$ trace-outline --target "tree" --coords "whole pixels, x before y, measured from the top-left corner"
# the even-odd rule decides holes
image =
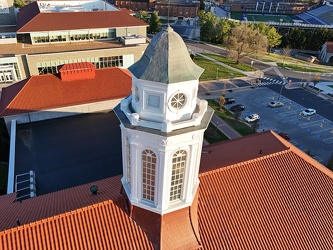
[[[318,72],[313,78],[312,81],[314,86],[316,86],[320,81],[321,76]]]
[[[291,57],[291,55],[292,49],[288,46],[286,46],[286,47],[282,49],[283,61],[283,67],[285,66],[285,62],[287,58],[287,57]]]
[[[157,11],[154,11],[151,15],[149,20],[149,24],[148,33],[155,34],[159,32],[160,30],[161,22]]]
[[[140,12],[137,12],[135,16],[139,19],[143,21],[148,23],[149,19],[148,13],[146,11],[142,10],[138,11]]]
[[[200,40],[210,42],[215,42],[216,38],[216,25],[218,21],[218,19],[215,15],[210,12],[206,12],[206,13],[202,15],[202,11],[200,14],[201,15],[200,22],[201,20],[200,31]]]
[[[262,53],[266,50],[268,44],[267,37],[259,32],[259,30],[254,30],[246,24],[240,24],[232,29],[231,34],[227,40],[226,45],[230,50],[229,56],[234,59],[235,59],[237,64],[238,64],[241,58],[248,55],[254,54],[258,55]]]
[[[220,110],[222,110],[223,105],[225,104],[226,100],[224,96],[220,96],[219,101],[220,106]]]
[[[13,6],[16,8],[21,8],[25,6],[26,4],[24,1],[20,0],[14,0]]]
[[[268,30],[267,34],[265,34],[267,37],[269,49],[269,52],[271,52],[271,48],[272,48],[281,44],[282,40],[281,41],[282,35],[279,34],[274,27],[272,27]]]

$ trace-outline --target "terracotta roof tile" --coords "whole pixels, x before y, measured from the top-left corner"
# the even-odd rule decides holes
[[[114,68],[96,69],[95,78],[91,79],[76,80],[70,81],[62,81],[59,76],[50,74],[44,75],[34,76],[5,88],[3,88],[0,103],[0,114],[4,116],[14,114],[23,113],[42,110],[102,101],[123,98],[131,93],[131,78],[130,74],[126,69]]]
[[[218,246],[222,249],[327,249],[331,247],[333,239],[332,235],[333,229],[333,212],[331,208],[333,204],[332,192],[333,188],[333,174],[323,166],[290,144],[290,149],[268,155],[262,156],[263,157],[200,174],[199,215],[200,235],[205,249],[214,249]]]
[[[133,26],[148,26],[146,23],[128,14],[127,12],[119,10],[111,11],[101,11],[79,12],[66,12],[40,13],[37,2],[34,2],[21,9],[17,17],[17,33],[23,33],[45,31],[72,30],[82,29],[105,28],[130,27]]]
[[[277,146],[271,153],[243,161],[241,157],[229,166],[225,166],[200,174],[199,194],[189,209],[183,209],[173,213],[161,216],[145,211],[133,213],[133,221],[122,208],[122,201],[120,176],[26,200],[21,203],[11,203],[13,195],[0,196],[0,249],[135,249],[154,249],[147,236],[151,225],[155,231],[161,226],[161,242],[184,239],[186,244],[189,234],[183,235],[184,232],[195,232],[195,222],[196,204],[198,204],[198,214],[201,249],[249,249],[253,250],[272,249],[331,249],[333,240],[333,197],[333,173],[291,144],[272,132],[254,135],[250,140],[266,138],[266,144],[281,142],[286,147]],[[249,147],[246,143],[249,139],[237,140],[238,148],[243,152]],[[96,196],[89,193],[89,187],[93,184],[99,185],[99,191]],[[215,147],[220,148],[220,152],[226,152],[227,144],[215,144]],[[185,245],[177,249],[196,249],[194,245]],[[190,219],[194,229],[187,230]],[[16,221],[19,217],[22,226],[16,226]],[[167,250],[170,242],[164,242]],[[213,144],[210,149],[215,150]],[[216,157],[215,160],[222,161]]]
[[[265,131],[259,136],[255,135],[251,135],[232,140],[214,144],[211,144],[203,147],[201,159],[200,172],[201,173],[211,170],[231,165],[236,163],[258,158],[267,155],[287,149],[289,145],[274,136],[272,137],[272,131]]]

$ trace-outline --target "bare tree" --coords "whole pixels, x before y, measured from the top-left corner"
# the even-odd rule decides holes
[[[220,96],[219,101],[221,111],[222,109],[222,108],[226,101],[225,97],[223,96],[224,95]]]
[[[291,55],[292,49],[288,46],[282,49],[283,61],[283,66],[284,68],[285,64],[287,57],[291,57]]]
[[[316,86],[320,81],[321,76],[318,72],[313,78],[312,81],[314,86]]]
[[[259,32],[259,30],[252,29],[252,28],[245,24],[240,24],[232,29],[231,34],[227,40],[226,45],[229,49],[229,57],[235,59],[237,64],[238,64],[241,58],[248,55],[254,55],[254,54],[258,55],[266,51],[268,44],[267,37]]]

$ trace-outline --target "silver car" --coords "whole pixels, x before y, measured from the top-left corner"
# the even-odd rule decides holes
[[[314,109],[308,108],[306,109],[302,111],[301,111],[300,115],[305,116],[310,116],[316,114],[316,110]]]
[[[275,108],[284,106],[284,103],[279,101],[273,101],[269,102],[268,106],[272,108]]]

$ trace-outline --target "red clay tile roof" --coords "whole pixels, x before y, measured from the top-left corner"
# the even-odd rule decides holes
[[[2,89],[0,104],[0,114],[3,116],[42,110],[88,103],[116,99],[123,98],[131,93],[131,76],[128,70],[117,68],[96,69],[96,74],[94,79],[90,79],[67,81],[62,81],[58,75],[49,74],[45,75],[33,76],[29,78]]]
[[[10,229],[0,232],[0,249],[45,249],[49,250],[56,249],[153,249],[152,245],[149,241],[143,230],[121,209],[121,198],[120,191],[121,187],[120,176],[94,182],[99,188],[98,195],[92,195],[89,189],[92,184],[89,184],[74,188],[26,200],[21,203],[5,203],[0,196],[0,206],[2,211],[12,211],[7,215],[0,212],[0,227],[2,231],[6,228]],[[21,226],[16,226],[16,219],[19,219]]]
[[[195,204],[190,207],[185,208],[169,213],[162,215],[162,216],[144,209],[132,206],[132,216],[134,220],[145,232],[152,243],[155,249],[201,249],[198,225],[197,221],[197,195],[196,197]]]
[[[119,10],[111,11],[101,11],[79,12],[64,12],[44,13],[40,13],[37,2],[34,2],[21,9],[17,17],[17,33],[25,33],[43,31],[75,30],[80,29],[109,28],[141,26],[148,26],[146,23],[139,19],[128,14],[127,12]]]
[[[201,173],[227,166],[241,162],[246,161],[264,156],[287,149],[290,146],[280,140],[271,140],[272,136],[270,132],[267,131],[259,137],[255,134],[240,138],[215,144],[208,145],[203,147],[201,159],[200,172]],[[240,147],[240,143],[244,144],[244,146]],[[223,153],[221,152],[220,148],[223,148]]]
[[[333,240],[333,176],[332,172],[292,145],[271,131],[254,135],[251,140],[266,138],[266,144],[279,142],[289,147],[264,155],[243,161],[239,161],[225,167],[223,161],[228,143],[211,145],[210,150],[219,150],[220,158],[215,158],[224,167],[200,174],[199,196],[188,211],[184,210],[161,218],[161,230],[172,230],[164,240],[174,240],[169,236],[182,237],[183,229],[178,227],[177,231],[168,224],[175,220],[176,228],[179,221],[191,218],[191,222],[195,229],[195,207],[198,203],[198,214],[201,249],[249,249],[253,250],[272,249],[331,249]],[[151,213],[142,213],[138,225],[121,208],[122,202],[120,176],[26,200],[21,203],[10,203],[14,195],[0,196],[0,231],[0,249],[154,249],[145,232],[150,224],[142,224],[145,220],[151,223]],[[90,194],[89,187],[94,184],[98,185],[100,190],[97,195]],[[242,153],[250,147],[240,139],[237,144]],[[20,219],[21,226],[16,226],[16,219]],[[184,213],[183,218],[177,217]]]
[[[286,149],[279,152],[214,170],[200,175],[199,214],[200,235],[204,248],[208,250],[223,249],[314,249],[331,249],[333,240],[333,199],[332,195],[333,189],[333,173],[291,144],[285,143],[290,145],[290,149]],[[220,159],[222,162],[227,144],[216,146],[215,150],[219,150],[221,155]],[[240,154],[251,147],[246,144],[241,144],[243,140],[239,140]],[[282,140],[275,134],[271,133],[275,138],[266,141],[267,145],[275,139]],[[260,141],[262,136],[268,137],[267,135],[256,135]]]

